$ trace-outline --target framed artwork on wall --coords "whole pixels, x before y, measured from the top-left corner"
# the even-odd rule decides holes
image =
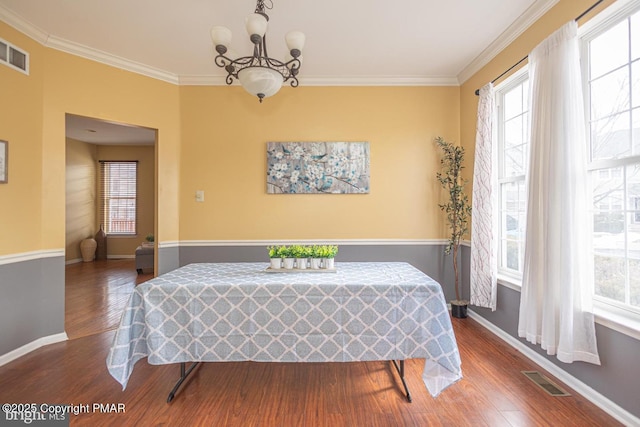
[[[0,140],[0,183],[8,183],[8,142]]]
[[[267,194],[305,194],[314,193],[337,194],[369,193],[370,166],[368,142],[267,142]]]

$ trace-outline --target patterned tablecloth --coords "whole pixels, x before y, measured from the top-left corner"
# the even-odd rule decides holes
[[[461,378],[460,358],[448,311],[440,285],[417,269],[405,263],[336,263],[336,273],[266,273],[267,263],[207,263],[187,265],[137,286],[126,307],[107,359],[108,371],[125,388],[137,360],[146,357],[153,365],[199,361],[248,361],[307,362],[389,360],[426,358],[423,379],[433,397]]]

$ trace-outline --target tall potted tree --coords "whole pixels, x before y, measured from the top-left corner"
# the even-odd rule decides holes
[[[461,172],[464,168],[463,164],[464,158],[464,148],[446,141],[438,136],[436,143],[443,153],[440,163],[441,171],[437,173],[437,179],[447,192],[447,199],[445,204],[439,204],[440,209],[445,212],[450,232],[449,240],[445,250],[446,255],[452,254],[453,260],[454,279],[456,300],[451,301],[452,316],[458,318],[467,318],[467,308],[469,302],[461,298],[459,279],[458,252],[461,238],[467,233],[471,207],[467,195],[463,189],[468,182],[461,177]]]

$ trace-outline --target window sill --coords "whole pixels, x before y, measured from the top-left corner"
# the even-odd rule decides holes
[[[595,300],[594,305],[594,315],[596,323],[638,340],[640,340],[640,315],[627,311],[623,310]],[[516,278],[504,275],[498,275],[498,284],[516,291],[521,292],[521,280]]]
[[[107,234],[107,238],[113,239],[130,238],[136,238],[139,236],[136,234]]]
[[[498,283],[499,284],[503,286],[519,292],[521,291],[521,280],[510,276],[502,275],[498,275],[497,281]]]
[[[628,311],[613,307],[605,303],[596,301],[594,304],[594,312],[596,323],[609,328],[638,340],[640,340],[640,315]]]

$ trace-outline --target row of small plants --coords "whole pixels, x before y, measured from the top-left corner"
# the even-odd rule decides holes
[[[334,268],[334,259],[338,251],[338,245],[277,245],[267,247],[272,269],[278,269],[280,268],[291,269],[295,268],[300,269],[305,269],[309,267],[313,269],[328,268]]]
[[[338,251],[338,245],[315,245],[311,246],[305,245],[293,245],[289,246],[281,245],[279,246],[269,246],[268,249],[270,258],[335,258]]]

